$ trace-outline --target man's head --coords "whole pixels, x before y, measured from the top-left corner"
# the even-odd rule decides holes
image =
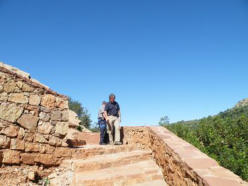
[[[107,104],[104,100],[102,103],[102,105],[106,105]]]
[[[109,96],[109,100],[112,104],[114,102],[116,97],[115,96],[112,92]]]

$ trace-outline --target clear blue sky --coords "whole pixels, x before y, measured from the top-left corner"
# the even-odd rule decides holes
[[[123,114],[122,125],[155,125],[163,115],[168,115],[171,121],[186,120],[212,115],[231,107],[238,101],[248,96],[248,0],[160,0],[110,0],[21,0],[0,0],[0,61],[10,64],[30,73],[35,78],[60,93],[70,96],[74,99],[79,100],[89,111],[94,122],[96,120],[98,108],[102,100],[106,100],[111,92],[115,92]]]

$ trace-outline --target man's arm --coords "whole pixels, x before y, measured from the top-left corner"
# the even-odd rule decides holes
[[[121,113],[119,109],[118,113],[120,122],[121,122]]]

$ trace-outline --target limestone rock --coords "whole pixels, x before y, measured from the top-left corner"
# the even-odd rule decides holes
[[[0,101],[7,101],[8,97],[8,94],[6,92],[2,92],[1,94],[0,92]]]
[[[28,173],[28,179],[32,181],[35,181],[37,176],[37,172],[33,171],[32,171]]]
[[[25,144],[25,152],[39,152],[40,148],[39,149],[39,144],[35,143],[31,143],[27,142]]]
[[[22,153],[21,155],[21,159],[22,163],[29,165],[34,165],[35,163],[35,159],[37,155],[38,157],[38,154],[36,153]]]
[[[52,154],[55,150],[55,147],[51,146],[47,144],[39,144],[39,148],[40,148],[39,152],[42,153]]]
[[[7,137],[3,135],[0,135],[0,148],[9,148],[10,146],[10,138]]]
[[[68,109],[69,108],[68,101],[68,100],[64,98],[56,97],[56,107],[63,109]]]
[[[39,117],[41,120],[46,122],[50,120],[50,115],[49,114],[44,112],[40,112]]]
[[[69,113],[69,127],[75,128],[78,127],[80,122],[81,122],[78,117],[76,113],[74,111],[70,110],[69,109],[68,115]]]
[[[65,136],[67,134],[69,127],[68,123],[66,122],[57,122],[55,130],[55,134],[59,136]]]
[[[5,63],[0,62],[0,67],[2,67],[7,69],[18,74],[19,75],[28,79],[30,78],[30,74],[27,73],[21,70],[11,66],[12,65],[3,64]]]
[[[23,127],[30,130],[31,131],[35,131],[35,129],[36,129],[39,118],[30,114],[23,114],[20,119],[19,118],[17,122]]]
[[[86,145],[86,141],[85,138],[83,138],[82,132],[80,132],[74,129],[69,129],[67,134],[65,138],[66,139],[66,143],[71,147],[76,147],[84,145]]]
[[[19,128],[18,135],[18,139],[23,139],[25,135],[25,130],[23,128]]]
[[[21,115],[23,111],[23,108],[13,103],[11,104],[6,103],[2,103],[0,106],[0,118],[7,121],[12,122],[16,122],[16,121]]]
[[[4,151],[3,152],[3,158],[2,162],[6,164],[20,164],[20,153],[19,151],[11,150],[6,150]]]
[[[19,127],[13,125],[9,125],[9,126],[3,129],[2,129],[1,133],[6,135],[7,136],[12,137],[16,137],[18,135]]]
[[[15,139],[11,139],[11,142],[10,149],[15,150],[24,150],[24,141],[23,140]]]
[[[64,121],[68,121],[69,119],[69,111],[67,110],[63,111],[62,111],[61,115],[62,113],[61,120]]]
[[[20,92],[20,90],[16,83],[14,83],[16,82],[12,80],[10,81],[5,84],[4,85],[4,91],[8,93]]]
[[[34,88],[29,85],[25,83],[23,83],[22,90],[22,91],[26,92],[30,92],[34,91]]]
[[[62,118],[62,112],[60,111],[54,110],[56,111],[52,111],[51,116],[51,120],[56,121],[60,121]]]
[[[45,135],[37,134],[39,133],[35,134],[34,141],[34,142],[43,143],[48,143],[48,142],[44,136]]]
[[[39,133],[46,134],[50,134],[51,131],[53,127],[49,122],[41,122],[43,121],[39,122],[38,131]]]
[[[34,105],[38,106],[40,104],[40,100],[41,101],[39,96],[37,95],[30,95],[29,102],[30,105]]]
[[[49,141],[48,143],[53,146],[61,146],[62,142],[62,140],[61,140],[57,137],[53,136],[50,136]]]
[[[58,165],[58,161],[56,157],[54,155],[50,154],[40,154],[35,158],[35,162],[41,163],[42,164],[46,166],[53,166]]]
[[[27,96],[24,95],[24,93],[11,93],[9,96],[8,101],[18,103],[24,103],[22,104],[27,103],[28,103],[28,99]]]
[[[43,96],[41,101],[41,105],[45,107],[50,108],[50,109],[55,108],[56,99],[54,95],[48,94],[47,94]]]

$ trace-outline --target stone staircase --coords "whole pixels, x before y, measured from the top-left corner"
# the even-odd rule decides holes
[[[158,186],[162,186],[166,185],[161,171],[152,157],[152,152],[149,150],[138,149],[134,146],[130,145],[114,146],[109,145],[105,146],[93,145],[87,145],[83,147],[83,153],[81,157],[80,154],[75,154],[74,158],[69,160],[64,160],[60,166],[60,168],[67,171],[59,172],[55,173],[54,178],[51,178],[51,185],[60,185],[83,186],[129,186],[133,185],[144,186],[151,186],[149,185]]]

